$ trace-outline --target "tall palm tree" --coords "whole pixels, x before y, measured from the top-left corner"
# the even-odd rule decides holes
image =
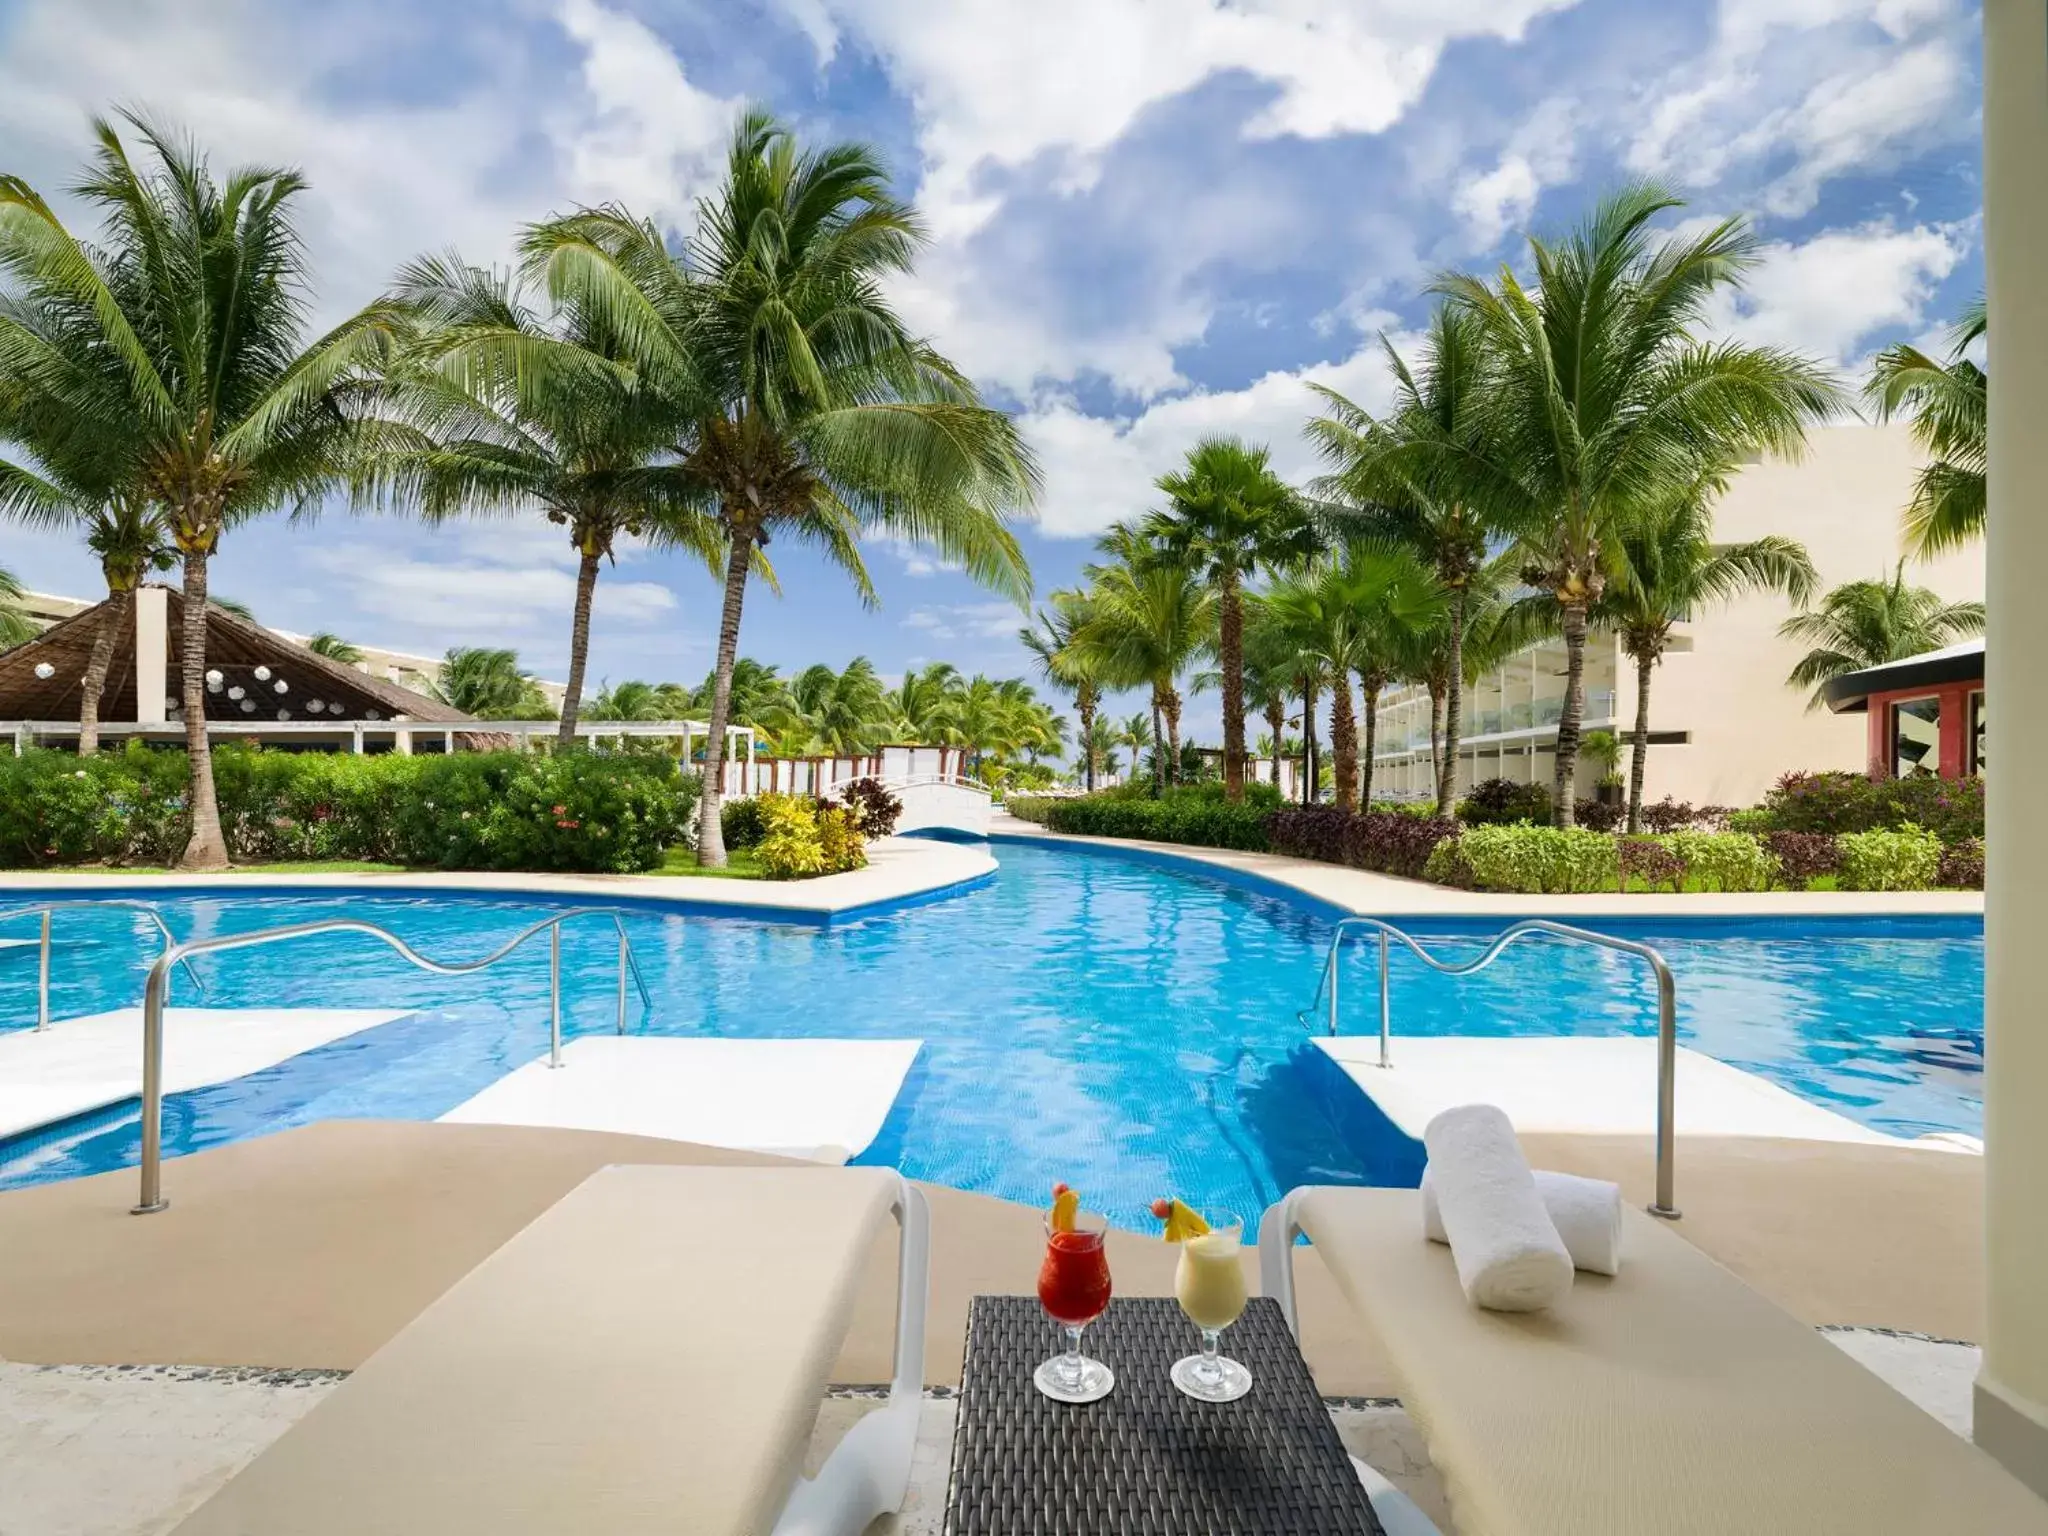
[[[555,717],[537,681],[520,670],[515,650],[458,646],[448,650],[433,684],[434,692],[448,705],[481,719],[541,720]]]
[[[1986,513],[1988,377],[1967,354],[1986,334],[1988,321],[1982,297],[1969,306],[1950,333],[1947,358],[1939,361],[1908,344],[1897,344],[1878,354],[1864,394],[1883,421],[1903,411],[1911,415],[1913,437],[1930,459],[1919,472],[1904,517],[1907,548],[1922,560],[1956,549],[1983,535]]]
[[[1232,800],[1243,799],[1245,775],[1244,720],[1243,585],[1259,569],[1304,561],[1315,549],[1312,530],[1294,493],[1269,466],[1269,451],[1230,437],[1206,437],[1190,449],[1184,467],[1154,482],[1169,504],[1147,520],[1147,531],[1169,550],[1186,559],[1203,578],[1215,584],[1218,600],[1218,660],[1221,673],[1225,793]]]
[[[1214,651],[1218,604],[1216,595],[1188,565],[1161,551],[1140,555],[1137,565],[1126,559],[1085,568],[1090,581],[1084,619],[1072,642],[1106,688],[1147,687],[1150,691],[1153,743],[1166,749],[1154,755],[1155,788],[1163,789],[1179,763],[1181,696],[1177,681],[1193,661]],[[1105,547],[1120,547],[1120,535],[1114,532],[1104,541]]]
[[[1125,743],[1123,732],[1116,722],[1098,712],[1091,719],[1087,727],[1077,734],[1076,749],[1081,755],[1085,787],[1092,792],[1100,772],[1116,772],[1116,753]]]
[[[1129,749],[1131,756],[1130,778],[1135,779],[1142,767],[1142,755],[1149,748],[1157,753],[1160,747],[1156,717],[1141,711],[1127,717],[1116,726],[1118,744]]]
[[[375,304],[309,344],[305,336],[308,268],[293,214],[306,183],[296,172],[270,167],[239,168],[218,182],[194,145],[133,114],[126,115],[150,156],[138,166],[113,123],[98,119],[94,160],[72,192],[104,219],[97,245],[76,239],[37,192],[16,176],[0,176],[0,374],[15,392],[12,416],[30,429],[22,443],[35,457],[96,492],[134,495],[160,508],[183,560],[182,695],[193,831],[181,861],[186,868],[220,868],[227,863],[212,770],[205,706],[207,566],[227,528],[336,485],[364,437],[346,397],[382,361],[392,331],[389,311]]]
[[[1347,577],[1361,590],[1361,607],[1357,615],[1358,649],[1354,667],[1359,679],[1363,724],[1360,806],[1369,810],[1376,755],[1379,698],[1386,688],[1403,676],[1447,619],[1447,594],[1409,547],[1359,540],[1344,553]]]
[[[1560,827],[1573,824],[1572,787],[1584,704],[1583,671],[1589,612],[1616,568],[1615,539],[1630,519],[1692,479],[1702,463],[1728,462],[1758,452],[1791,457],[1802,449],[1807,426],[1835,409],[1840,394],[1823,368],[1783,349],[1698,340],[1695,333],[1716,298],[1734,288],[1755,258],[1758,239],[1741,219],[1724,220],[1699,233],[1657,236],[1651,221],[1681,203],[1653,185],[1637,184],[1604,199],[1588,221],[1557,244],[1531,237],[1532,288],[1505,266],[1492,284],[1458,273],[1440,278],[1436,288],[1472,316],[1488,354],[1483,429],[1475,442],[1422,439],[1393,449],[1393,466],[1427,483],[1455,483],[1514,543],[1526,584],[1552,595],[1558,606],[1568,664],[1555,750],[1554,817]]]
[[[1035,658],[1041,677],[1074,698],[1082,742],[1092,742],[1101,689],[1090,668],[1091,658],[1087,650],[1072,643],[1086,616],[1086,594],[1072,589],[1051,593],[1047,606],[1039,610],[1033,623],[1019,630],[1018,639]],[[1095,786],[1094,752],[1084,750],[1082,769],[1085,789],[1092,792]]]
[[[822,663],[809,666],[792,681],[790,694],[809,722],[811,738],[829,755],[864,755],[877,749],[893,733],[894,717],[892,701],[869,657],[857,655],[838,673]]]
[[[8,649],[27,642],[40,632],[21,607],[25,591],[15,574],[0,567],[0,649]]]
[[[1308,690],[1311,698],[1327,686],[1331,699],[1331,736],[1336,802],[1344,810],[1357,809],[1357,727],[1350,678],[1361,653],[1357,620],[1361,594],[1351,585],[1341,562],[1325,561],[1307,571],[1282,578],[1271,585],[1261,598],[1261,623],[1284,635],[1299,667],[1314,679]],[[1311,702],[1305,714],[1305,733],[1315,707]]]
[[[582,712],[584,719],[612,721],[660,721],[686,718],[691,706],[691,696],[688,690],[675,683],[654,683],[628,679],[618,684],[602,686],[596,697]]]
[[[1800,605],[1810,600],[1819,579],[1804,546],[1776,534],[1733,546],[1713,543],[1711,502],[1725,484],[1723,474],[1703,475],[1686,493],[1632,521],[1618,539],[1619,565],[1596,610],[1599,625],[1612,630],[1637,668],[1637,703],[1633,729],[1627,831],[1640,833],[1648,745],[1652,676],[1667,648],[1673,627],[1707,608],[1752,593],[1780,593]]]
[[[1024,603],[1030,591],[1029,569],[1009,523],[1036,498],[1038,471],[1009,417],[983,404],[969,379],[904,325],[884,292],[887,280],[909,271],[925,235],[913,210],[895,197],[879,159],[865,145],[839,144],[807,152],[767,113],[749,110],[735,128],[722,187],[700,207],[696,232],[678,257],[660,228],[615,210],[585,211],[538,229],[525,245],[530,264],[557,297],[609,319],[647,385],[686,403],[677,448],[728,543],[699,835],[699,863],[717,867],[726,861],[719,821],[721,766],[747,578],[756,549],[779,532],[814,545],[850,575],[864,601],[875,599],[858,547],[863,533],[882,529],[931,545],[975,579]]]
[[[935,745],[955,744],[951,723],[953,701],[964,687],[964,682],[954,665],[944,662],[934,662],[919,670],[906,670],[892,699],[900,729],[913,741]]]
[[[1264,716],[1271,745],[1270,784],[1277,789],[1281,782],[1281,758],[1286,750],[1286,728],[1290,708],[1301,683],[1299,661],[1282,630],[1265,619],[1264,611],[1256,598],[1250,603],[1244,645],[1246,703]]]
[[[352,666],[364,660],[361,649],[338,635],[324,631],[313,635],[307,643],[307,649],[344,665]]]
[[[1852,580],[1826,592],[1815,609],[1793,616],[1779,627],[1779,636],[1811,645],[1787,679],[1790,686],[1814,689],[1808,708],[1817,709],[1824,703],[1826,682],[1841,675],[1914,656],[1983,632],[1986,605],[1978,601],[1947,602],[1930,589],[1906,585],[1902,560],[1889,580]]]
[[[687,550],[716,574],[724,564],[724,531],[700,508],[695,476],[679,463],[672,447],[681,420],[674,401],[652,388],[625,362],[609,315],[570,299],[545,314],[530,302],[524,286],[510,275],[470,266],[454,256],[424,257],[403,269],[390,299],[415,325],[409,345],[385,389],[386,441],[366,467],[366,484],[377,497],[416,507],[429,523],[473,514],[504,515],[537,510],[564,530],[578,557],[567,682],[557,739],[558,751],[572,748],[587,666],[592,606],[600,569],[622,538],[642,538]]]
[[[1469,625],[1470,591],[1486,565],[1491,527],[1482,504],[1473,500],[1468,455],[1483,451],[1489,397],[1485,332],[1471,310],[1446,302],[1435,307],[1417,365],[1412,367],[1383,333],[1380,340],[1396,384],[1393,406],[1380,419],[1327,386],[1313,386],[1324,399],[1324,415],[1309,422],[1307,432],[1333,470],[1315,488],[1350,513],[1345,524],[1407,543],[1430,568],[1448,595],[1442,679],[1442,749],[1436,756],[1437,813],[1449,815],[1456,795],[1455,768],[1462,729],[1463,649]],[[1396,452],[1403,444],[1419,444],[1421,451]]]

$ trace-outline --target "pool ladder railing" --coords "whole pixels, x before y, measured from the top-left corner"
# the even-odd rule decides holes
[[[1675,1204],[1675,1082],[1677,1059],[1674,977],[1660,952],[1648,945],[1588,929],[1541,919],[1522,920],[1499,932],[1478,957],[1461,963],[1432,956],[1413,936],[1392,923],[1375,917],[1355,916],[1340,920],[1335,926],[1313,1001],[1296,1016],[1306,1028],[1327,997],[1327,1034],[1338,1036],[1339,999],[1338,960],[1347,936],[1367,930],[1377,935],[1379,1036],[1378,1068],[1391,1068],[1391,1012],[1389,966],[1391,945],[1397,941],[1439,974],[1456,977],[1470,976],[1489,967],[1505,949],[1527,936],[1547,936],[1630,954],[1647,961],[1656,978],[1658,997],[1658,1091],[1656,1143],[1656,1194],[1649,1213],[1673,1221],[1681,1215]]]
[[[167,1208],[161,1184],[164,1016],[172,969],[193,955],[269,945],[328,933],[356,932],[379,939],[417,967],[443,976],[469,975],[497,964],[542,930],[549,932],[550,982],[550,1068],[562,1066],[561,925],[573,919],[599,915],[611,918],[618,935],[617,1032],[624,1035],[627,1021],[627,981],[629,972],[646,1010],[652,1001],[616,907],[579,907],[558,912],[528,926],[489,955],[471,962],[442,962],[421,954],[389,929],[361,919],[329,919],[190,941],[167,948],[151,966],[144,989],[140,1193],[134,1214],[150,1214]]]
[[[111,898],[83,898],[39,905],[13,907],[0,912],[0,922],[22,917],[39,917],[39,955],[37,1019],[34,1028],[37,1032],[46,1031],[51,1023],[50,982],[51,975],[52,913],[83,907],[123,908],[138,911],[148,916],[163,937],[166,951],[176,947],[177,941],[162,917],[151,903],[135,899]],[[206,990],[196,970],[186,961],[183,967],[202,997]]]

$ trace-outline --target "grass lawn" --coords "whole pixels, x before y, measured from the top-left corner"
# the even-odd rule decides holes
[[[655,876],[736,879],[767,879],[752,849],[728,850],[728,864],[722,868],[704,868],[697,866],[695,850],[671,847],[666,852],[663,864],[649,873]]]

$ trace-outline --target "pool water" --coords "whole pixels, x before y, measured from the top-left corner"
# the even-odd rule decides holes
[[[828,927],[650,911],[625,920],[655,1002],[646,1018],[634,998],[629,1031],[681,1036],[920,1038],[925,1045],[878,1140],[859,1158],[952,1186],[1037,1203],[1063,1178],[1122,1226],[1149,1230],[1146,1205],[1166,1192],[1254,1217],[1284,1190],[1300,1182],[1415,1183],[1422,1154],[1315,1050],[1296,1012],[1308,1006],[1331,926],[1298,902],[1151,862],[1086,851],[1003,844],[995,881],[946,899]],[[1675,972],[1685,1042],[1870,1126],[1898,1135],[1981,1130],[1983,946],[1975,919],[1912,923],[1600,924],[1659,945]],[[330,1117],[435,1118],[546,1050],[546,942],[474,978],[439,978],[417,971],[368,938],[340,935],[197,959],[209,989],[203,1001],[179,977],[173,1001],[213,1006],[404,1007],[415,1013],[234,1081],[169,1097],[164,1118],[167,1156]],[[1655,999],[1641,963],[1613,952],[1535,942],[1472,979],[1441,979],[1397,953],[1391,982],[1396,1041],[1402,1034],[1649,1034]],[[216,935],[347,913],[386,925],[435,958],[474,959],[535,918],[536,902],[445,896],[238,895],[163,897],[158,907],[179,937]],[[58,1019],[134,1004],[159,941],[146,917],[84,908],[58,918],[51,1009]],[[131,1165],[138,1149],[131,1105],[0,1145],[0,1188]],[[613,1030],[615,939],[607,922],[565,929],[565,1032],[571,1036]],[[35,950],[0,951],[0,1021],[26,1026],[34,1018]],[[1346,1029],[1373,1030],[1370,953],[1360,945],[1345,962]],[[1462,945],[1498,928],[1416,919],[1414,929]]]

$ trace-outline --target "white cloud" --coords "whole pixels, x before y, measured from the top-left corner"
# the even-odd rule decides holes
[[[1511,228],[1519,227],[1531,216],[1544,186],[1567,180],[1573,173],[1575,156],[1573,139],[1576,104],[1568,98],[1547,99],[1509,141],[1491,171],[1462,181],[1453,192],[1451,206],[1464,220],[1478,250],[1491,251]]]
[[[1953,8],[1937,0],[1743,0],[1724,5],[1717,41],[1705,56],[1651,83],[1630,103],[1625,159],[1630,169],[1696,187],[1713,186],[1745,168],[1765,176],[1761,204],[1775,215],[1796,216],[1811,211],[1827,181],[1847,173],[1881,169],[1960,131],[1970,84],[1968,25],[1943,25]]]
[[[1966,258],[1974,237],[1967,227],[1921,225],[1902,229],[1880,221],[1855,228],[1829,230],[1797,244],[1777,243],[1765,247],[1738,300],[1723,305],[1713,317],[1713,329],[1753,341],[1795,349],[1854,372],[1875,332],[1925,325],[1928,307],[1942,281]]]
[[[1021,419],[1021,428],[1039,455],[1046,472],[1039,531],[1054,538],[1094,536],[1119,519],[1142,512],[1156,503],[1153,482],[1203,436],[1227,433],[1270,448],[1275,471],[1298,484],[1321,470],[1301,430],[1321,404],[1308,383],[1323,383],[1370,409],[1385,406],[1392,382],[1376,340],[1341,361],[1268,374],[1236,391],[1196,391],[1159,401],[1132,418],[1115,419],[1086,415],[1066,396],[1046,393]],[[1404,348],[1413,338],[1395,337]]]
[[[348,585],[348,601],[356,611],[394,623],[413,633],[454,638],[466,643],[522,641],[538,636],[558,642],[574,603],[575,575],[560,565],[418,558],[378,545],[347,543],[308,550],[305,559],[310,568]],[[671,589],[656,582],[608,580],[601,576],[593,603],[596,620],[607,627],[651,625],[667,617],[679,606]]]
[[[1248,135],[1322,137],[1387,129],[1421,95],[1447,42],[1466,35],[1518,39],[1531,20],[1577,0],[1395,0],[1340,8],[1307,0],[1050,0],[955,0],[940,7],[881,0],[782,0],[794,20],[826,51],[841,43],[824,15],[868,41],[917,108],[927,173],[921,198],[941,235],[961,236],[986,221],[1000,201],[977,184],[986,167],[1020,167],[1046,153],[1058,154],[1067,186],[1089,185],[1099,152],[1119,140],[1146,107],[1189,90],[1217,73],[1240,69],[1275,87],[1275,98],[1243,127]]]
[[[1012,639],[1026,621],[1024,614],[1014,605],[1003,602],[919,606],[901,620],[901,626],[927,634],[935,641]]]
[[[9,169],[51,195],[69,184],[89,149],[88,114],[136,101],[197,137],[219,169],[250,161],[298,166],[311,181],[300,210],[314,259],[319,320],[330,323],[380,291],[400,264],[423,251],[455,246],[477,261],[505,260],[518,225],[579,202],[625,197],[649,214],[680,219],[726,137],[733,105],[695,89],[672,52],[644,27],[593,0],[566,0],[547,16],[573,48],[567,65],[514,26],[460,32],[468,85],[454,97],[421,103],[378,93],[341,94],[331,79],[354,68],[374,78],[392,57],[455,47],[435,12],[273,6],[265,0],[121,0],[23,0],[8,18],[0,69],[0,131]]]

